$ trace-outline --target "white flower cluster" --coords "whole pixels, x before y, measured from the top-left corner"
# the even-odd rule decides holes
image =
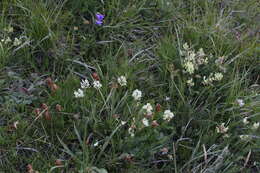
[[[134,127],[131,126],[128,130],[128,132],[132,138],[133,137],[135,136],[135,131]]]
[[[248,135],[242,135],[238,136],[241,137],[239,138],[245,141],[249,140],[250,138],[250,136]]]
[[[169,110],[165,110],[164,114],[163,115],[163,120],[167,121],[169,122],[174,116],[174,114]],[[145,127],[149,126],[149,124],[150,124],[148,119],[146,117],[142,119],[142,122]],[[143,106],[143,107],[147,108],[146,110],[151,113],[151,109],[149,103]],[[152,125],[158,126],[159,125],[155,119],[152,123]]]
[[[135,122],[135,118],[133,118],[132,125],[129,127],[128,132],[132,138],[133,137],[135,136],[135,128],[136,130]]]
[[[142,124],[143,122],[144,126],[148,127],[146,126],[149,126],[149,120],[147,118],[143,118],[142,120]]]
[[[146,127],[150,126],[150,123],[152,127],[156,127],[160,125],[158,124],[156,119],[154,119],[154,115],[153,117],[154,112],[153,111],[154,109],[151,103],[146,103],[146,104],[142,106],[141,111],[144,115],[144,116],[141,120],[141,122],[145,128]],[[162,119],[169,122],[174,116],[174,114],[169,110],[165,110],[162,116]],[[130,128],[132,129],[129,129],[129,133],[131,134],[132,137],[132,133],[131,133],[134,129]],[[158,113],[158,111],[157,107],[156,110],[155,114],[157,111]]]
[[[191,87],[195,85],[193,79],[191,77],[190,79],[186,81],[187,85]]]
[[[15,37],[13,41],[9,36],[5,36],[7,37],[2,38],[0,43],[8,44],[12,42],[13,42],[13,46],[18,46],[22,44],[22,38],[19,38]],[[13,33],[14,30],[13,27],[9,26],[8,27],[3,29],[5,32],[9,33]]]
[[[14,46],[18,46],[22,44],[22,41],[20,39],[16,38],[15,37],[13,44]]]
[[[169,110],[165,110],[163,116],[163,120],[170,121],[174,116],[174,114]]]
[[[120,86],[126,86],[127,85],[127,81],[125,76],[120,76],[119,78],[118,76],[117,82],[118,82]]]
[[[76,98],[80,98],[84,97],[84,93],[82,89],[79,88],[77,91],[74,91],[74,95]]]
[[[185,57],[183,61],[183,65],[184,69],[185,72],[190,74],[194,74],[195,70],[198,70],[200,65],[207,64],[208,62],[208,58],[204,52],[204,51],[201,47],[198,52],[193,51],[186,42],[183,46],[184,51],[181,51],[181,55]]]
[[[145,114],[150,115],[152,114],[153,107],[152,106],[150,103],[148,103],[141,108],[146,111]]]
[[[193,77],[193,76],[196,78],[202,78],[200,74],[198,73],[202,70],[199,70],[202,65],[206,65],[209,64],[209,58],[213,57],[212,56],[212,55],[207,56],[204,52],[203,48],[200,48],[197,52],[193,50],[192,49],[186,42],[183,46],[183,50],[181,50],[181,56],[185,57],[184,58],[182,62],[182,66],[184,69],[184,73],[188,74],[189,75],[189,79],[186,82],[186,83],[189,87],[193,87],[195,84]],[[214,72],[216,73],[210,73],[209,76],[203,76],[202,83],[205,85],[213,85],[211,84],[215,81],[221,81],[223,78],[223,74],[219,72]],[[216,63],[220,70],[223,70],[224,57],[220,57]]]
[[[244,100],[242,99],[236,99],[236,104],[240,105],[239,106],[239,107],[243,107],[245,104]],[[254,122],[252,125],[251,129],[253,130],[257,130],[259,128],[260,124],[259,122]],[[250,124],[249,117],[248,118],[247,116],[243,118],[242,121],[244,125],[249,125]],[[242,138],[246,137],[246,135],[241,135]]]
[[[210,73],[210,75],[208,77],[204,76],[203,77],[203,84],[206,85],[212,84],[212,82],[217,81],[221,81],[223,77],[223,74],[221,73],[214,73],[216,74]]]
[[[15,29],[11,26],[6,27],[8,28],[4,28],[4,31],[10,33],[12,33],[14,30]]]
[[[246,118],[243,118],[243,122],[245,125],[249,124],[248,117],[244,117]]]
[[[222,125],[216,127],[217,134],[218,133],[223,133],[221,134],[227,133],[227,132],[229,128],[228,126],[226,127],[225,128],[225,123],[220,124]]]
[[[95,89],[100,89],[102,86],[103,85],[99,82],[101,81],[95,80],[94,79],[93,86]]]
[[[252,130],[257,130],[259,127],[260,123],[259,122],[255,122],[252,127]]]
[[[236,101],[239,106],[242,107],[245,105],[244,100],[240,99],[237,99]]]
[[[226,58],[225,56],[220,56],[222,57],[218,57],[215,61],[215,63],[222,72],[226,73],[226,68],[224,63]]]
[[[80,84],[81,84],[81,88],[83,89],[91,87],[90,86],[90,84],[88,80],[86,79],[84,80],[82,80]]]
[[[260,123],[259,122],[255,122],[255,124],[254,122],[251,128],[253,130],[257,130],[259,127]],[[244,117],[242,121],[244,125],[248,125],[250,122],[249,120],[248,122],[248,118],[250,117]]]
[[[84,93],[83,89],[90,88],[90,82],[86,79],[84,80],[83,80],[80,82],[81,88],[77,89],[79,90],[74,91],[74,96],[77,98],[81,98],[85,96]],[[101,81],[95,80],[93,82],[93,87],[96,89],[100,89],[102,86],[103,85],[99,82]]]
[[[22,44],[22,39],[20,38],[21,39],[15,38],[13,42],[13,46],[18,46]],[[9,37],[1,39],[1,42],[5,44],[8,44],[12,42],[12,39]]]
[[[7,44],[13,41],[9,38],[11,37],[8,37],[6,38],[1,39],[1,42],[5,44]]]
[[[142,92],[139,90],[137,89],[133,91],[132,96],[134,99],[135,100],[137,101],[141,99],[142,95]]]
[[[152,105],[149,103],[145,104],[147,105],[143,105],[142,110],[146,111],[143,113],[148,116],[150,116],[154,113],[152,112],[153,108]],[[142,121],[142,122],[145,127],[149,126],[149,124],[150,124],[148,119],[147,118],[143,118]]]

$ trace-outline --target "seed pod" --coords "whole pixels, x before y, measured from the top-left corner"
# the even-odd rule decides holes
[[[41,111],[40,108],[36,108],[34,111],[34,113],[37,115],[35,116],[39,116]]]
[[[46,120],[50,121],[51,120],[51,116],[48,110],[44,112],[44,116]]]
[[[59,87],[54,83],[50,77],[49,76],[46,80],[47,86],[52,90],[50,91],[55,92]]]
[[[156,105],[156,112],[160,112],[161,110],[161,106],[158,102]]]
[[[33,168],[31,164],[28,164],[27,167],[27,172],[30,173],[34,173],[34,172]]]
[[[130,57],[133,56],[133,50],[132,49],[128,49],[127,51],[127,55]]]
[[[155,127],[159,126],[159,125],[155,119],[154,121],[152,121],[151,125],[153,126],[151,127]]]
[[[148,113],[144,115],[146,118],[151,119],[153,117],[153,113],[149,113],[148,115]]]
[[[62,106],[58,104],[56,106],[56,111],[61,112],[62,110]]]
[[[95,72],[93,73],[92,74],[93,79],[98,80],[99,82],[100,79],[97,73]]]
[[[90,133],[90,134],[87,139],[86,141],[86,145],[88,145],[92,143],[93,139],[93,133]]]
[[[54,83],[50,86],[52,92],[55,92],[59,87]]]
[[[42,109],[47,110],[49,109],[47,105],[48,104],[43,103],[41,106]]]
[[[55,161],[55,165],[58,166],[64,165],[62,163],[62,160],[60,159],[56,159]]]
[[[46,80],[46,82],[49,88],[53,83],[53,82],[51,78],[49,76]]]

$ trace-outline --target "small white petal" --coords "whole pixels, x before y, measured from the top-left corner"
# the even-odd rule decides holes
[[[82,80],[80,84],[81,84],[81,88],[83,89],[91,87],[90,86],[90,84],[88,80],[86,79],[84,80]]]
[[[93,83],[93,87],[96,89],[100,89],[102,86],[103,85],[99,82],[101,81],[95,80]]]
[[[257,123],[255,122],[252,127],[253,130],[255,130],[259,128],[260,123],[258,121]]]
[[[83,90],[79,89],[76,91],[74,91],[74,95],[77,99],[78,98],[84,97],[84,93]]]
[[[143,118],[142,120],[142,124],[143,122],[144,126],[148,127],[146,126],[149,126],[149,122],[147,118]]]
[[[120,78],[119,76],[117,80],[118,82],[121,86],[126,86],[127,85],[127,81],[125,76],[120,76]]]
[[[142,96],[142,92],[139,90],[137,89],[133,91],[132,96],[134,99],[135,100],[140,100]]]
[[[165,110],[163,116],[163,120],[170,121],[174,116],[174,114],[169,110]]]
[[[242,99],[238,99],[236,100],[240,107],[243,107],[245,104],[243,100]]]

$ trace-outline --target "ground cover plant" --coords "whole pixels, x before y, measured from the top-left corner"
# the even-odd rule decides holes
[[[259,40],[259,2],[255,0],[240,1],[230,0],[118,0],[1,0],[0,5],[1,14],[0,19],[0,172],[7,173],[43,173],[101,173],[126,172],[133,173],[154,172],[163,173],[172,172],[235,173],[239,172],[252,173],[260,172],[260,88],[259,83],[260,75]]]

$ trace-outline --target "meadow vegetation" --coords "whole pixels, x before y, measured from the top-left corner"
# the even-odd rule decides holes
[[[259,34],[260,8],[258,0],[101,0],[1,0],[0,7],[0,173],[112,173],[116,172],[133,173],[191,173],[260,173],[260,63]]]

